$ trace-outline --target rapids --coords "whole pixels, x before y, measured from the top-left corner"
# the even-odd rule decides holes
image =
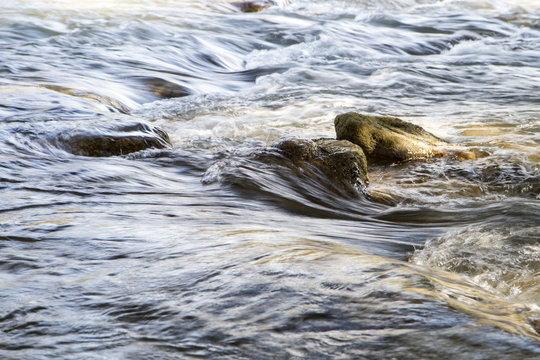
[[[300,359],[539,359],[540,349],[540,4],[534,0],[282,0],[258,13],[242,13],[227,0],[195,0],[2,0],[0,7],[0,359]],[[249,156],[284,138],[334,137],[334,116],[348,111],[395,116],[421,126],[440,137],[483,154],[475,160],[434,159],[370,167],[368,194],[339,192],[329,179],[298,176],[297,172],[270,167]],[[160,128],[170,136],[168,146],[115,156],[84,156],[58,144],[69,134],[104,134],[152,126]]]

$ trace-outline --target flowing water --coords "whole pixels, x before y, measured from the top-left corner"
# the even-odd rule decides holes
[[[539,359],[540,351],[540,3],[535,0],[283,0],[258,13],[243,13],[225,0],[2,0],[0,6],[0,359],[301,359]],[[484,155],[475,160],[425,160],[370,168],[369,194],[345,194],[323,178],[313,179],[290,170],[266,165],[249,156],[283,138],[334,137],[333,117],[346,111],[397,116]],[[108,157],[81,156],[66,150],[58,140],[71,134],[109,133],[131,123],[158,127],[169,133],[171,147]]]

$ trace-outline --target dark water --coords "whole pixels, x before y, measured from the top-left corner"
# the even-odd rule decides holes
[[[540,5],[535,1],[386,0],[282,1],[260,13],[241,13],[225,1],[189,0],[43,1],[2,0],[0,14],[0,359],[182,359],[186,358],[297,359],[540,359],[540,136]],[[370,168],[370,195],[340,192],[332,183],[261,163],[249,155],[285,137],[334,137],[333,117],[347,111],[398,116],[484,155],[477,160],[438,159]],[[169,133],[171,147],[108,157],[90,157],[75,154],[62,142],[77,134],[140,134],[142,123],[159,127]]]

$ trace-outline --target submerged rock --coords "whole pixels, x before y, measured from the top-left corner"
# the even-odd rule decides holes
[[[272,1],[264,0],[255,1],[251,1],[247,0],[249,1],[231,1],[231,4],[236,7],[241,11],[247,13],[258,12],[276,4]]]
[[[59,147],[76,155],[95,157],[102,157],[123,155],[151,148],[156,148],[161,149],[170,146],[168,135],[163,130],[144,123],[132,123],[132,124],[92,131],[78,132],[66,132],[57,137],[54,142]]]
[[[350,185],[358,189],[363,189],[367,186],[368,182],[367,164],[365,155],[360,147],[346,140],[322,139],[309,140],[303,139],[287,139],[272,146],[279,150],[281,154],[289,160],[296,166],[305,169],[308,165],[320,171],[331,181],[335,184]]]
[[[156,77],[142,77],[138,79],[144,84],[146,89],[150,92],[157,97],[165,99],[172,98],[182,97],[186,96],[191,95],[191,91],[187,88],[181,85]]]
[[[351,112],[336,116],[334,123],[337,139],[349,140],[362,148],[368,160],[375,163],[384,162],[396,162],[419,158],[424,158],[444,156],[445,152],[437,147],[447,145],[447,143],[418,126],[390,116],[370,116]]]

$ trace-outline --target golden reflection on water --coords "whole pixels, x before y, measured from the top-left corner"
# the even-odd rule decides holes
[[[423,276],[430,281],[432,287],[419,287],[412,283],[405,289],[425,296],[443,301],[453,308],[472,315],[478,318],[480,323],[496,326],[506,331],[535,338],[540,340],[540,330],[534,320],[540,317],[540,309],[536,304],[518,303],[506,301],[494,293],[486,291],[464,277],[456,274],[430,268],[425,268],[409,264],[404,269]]]
[[[507,133],[507,129],[504,129],[500,127],[492,126],[484,126],[486,127],[471,128],[462,130],[461,133],[462,136],[495,136]]]
[[[329,241],[318,241],[306,238],[298,238],[294,240],[287,239],[260,241],[245,241],[220,250],[221,253],[208,256],[196,255],[194,261],[215,264],[217,259],[236,259],[234,268],[244,273],[255,274],[260,271],[271,270],[287,271],[294,273],[315,275],[314,280],[278,279],[286,285],[297,287],[307,286],[310,288],[317,285],[306,285],[311,281],[319,282],[322,278],[326,282],[342,285],[363,283],[362,292],[389,289],[402,293],[414,293],[428,299],[442,301],[455,310],[469,314],[478,319],[478,323],[497,327],[506,331],[540,340],[540,307],[533,303],[508,301],[496,294],[481,288],[465,276],[380,256],[366,254],[353,247]],[[242,230],[242,235],[248,234]]]
[[[538,162],[540,157],[538,131],[540,127],[540,121],[528,120],[524,124],[514,123],[506,123],[495,120],[492,123],[463,125],[456,127],[464,141],[468,142],[471,146],[488,148],[492,152],[498,149],[520,154],[526,159],[532,162]]]

